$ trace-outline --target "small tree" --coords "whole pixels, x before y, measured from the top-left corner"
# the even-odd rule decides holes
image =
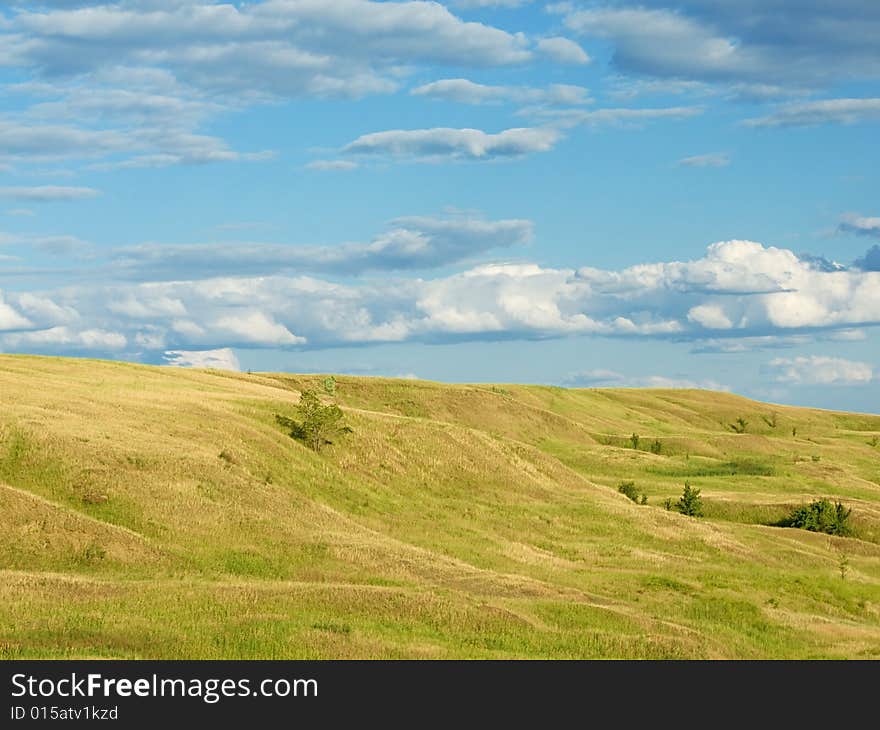
[[[736,423],[729,424],[730,428],[735,432],[741,434],[745,433],[749,422],[742,417],[738,417],[735,422]]]
[[[662,444],[659,439],[655,439],[652,443],[650,447],[650,451],[654,454],[659,455],[662,451]]]
[[[686,480],[682,495],[677,504],[678,511],[682,514],[694,517],[699,517],[703,516],[702,502],[699,489],[692,488]]]
[[[634,433],[630,436],[631,445],[632,443],[632,448],[637,450],[639,447],[640,438],[638,434]]]
[[[770,416],[763,415],[762,418],[769,427],[774,429],[777,428],[778,422],[778,416],[776,412],[772,412]]]
[[[298,422],[285,416],[276,414],[276,420],[283,426],[290,430],[290,436],[301,441],[312,450],[319,451],[326,443],[332,443],[332,438],[342,432],[352,430],[342,423],[344,415],[341,409],[335,404],[323,405],[315,390],[304,390],[297,410],[300,418]]]
[[[336,392],[337,383],[335,377],[331,375],[328,377],[323,379],[322,384],[323,389],[328,395],[335,396]]]

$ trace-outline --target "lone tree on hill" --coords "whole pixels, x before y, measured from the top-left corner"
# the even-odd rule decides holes
[[[695,517],[701,517],[703,514],[702,501],[700,497],[700,490],[691,487],[686,480],[682,495],[677,504],[678,511],[682,514]]]
[[[332,443],[332,438],[340,433],[352,430],[342,422],[344,414],[337,404],[323,405],[315,390],[306,390],[302,392],[300,402],[297,409],[301,421],[297,421],[276,413],[276,420],[283,426],[289,429],[291,437],[301,441],[310,448],[318,452],[325,444]]]

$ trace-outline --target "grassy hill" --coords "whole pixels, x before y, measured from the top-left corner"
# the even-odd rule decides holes
[[[353,431],[316,454],[293,439],[276,423],[276,414],[294,417],[301,390],[319,385],[321,377],[188,370],[71,359],[0,355],[0,657],[269,658],[600,658],[880,657],[880,417],[765,405],[729,394],[688,390],[578,390],[532,386],[453,385],[393,379],[337,377],[337,399]],[[854,537],[842,538],[770,525],[817,496],[838,499],[853,509]],[[685,479],[703,491],[706,518],[691,518],[663,509],[664,500],[680,496]],[[620,481],[633,481],[649,502],[639,506],[617,492]],[[744,434],[730,428],[739,417],[748,422]]]

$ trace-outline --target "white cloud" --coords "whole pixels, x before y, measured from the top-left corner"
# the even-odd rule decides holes
[[[127,339],[122,333],[92,328],[78,330],[65,326],[58,326],[47,329],[5,334],[2,339],[3,345],[8,349],[26,348],[27,352],[51,352],[75,350],[109,352],[122,350],[127,345]]]
[[[240,314],[227,315],[219,318],[214,322],[214,327],[227,332],[234,336],[238,342],[267,347],[279,347],[306,343],[305,338],[294,335],[283,325],[278,323],[261,311],[248,311]]]
[[[525,103],[567,105],[585,104],[590,101],[587,88],[572,85],[554,84],[544,89],[520,86],[498,86],[479,84],[463,78],[438,80],[412,89],[411,94],[468,104],[509,103]]]
[[[610,125],[624,125],[639,126],[648,121],[660,119],[684,119],[703,114],[703,107],[685,106],[683,107],[636,108],[607,108],[591,110],[577,109],[530,109],[525,111],[537,116],[554,120],[559,126],[570,127],[581,125],[595,126]]]
[[[114,257],[121,272],[133,278],[180,278],[181,272],[198,271],[200,276],[230,273],[267,273],[288,270],[345,274],[358,274],[373,270],[399,270],[436,267],[453,263],[498,248],[505,248],[528,243],[534,234],[532,222],[522,219],[507,219],[488,221],[473,215],[451,215],[444,217],[418,216],[401,217],[390,222],[389,228],[368,243],[349,243],[336,246],[297,246],[278,244],[245,243],[176,245],[172,244],[143,244],[116,250]]]
[[[240,371],[240,365],[237,356],[230,348],[221,348],[212,350],[196,351],[185,351],[179,350],[167,351],[162,355],[167,365],[177,367],[202,368],[217,369],[235,371]]]
[[[42,186],[34,187],[0,187],[0,198],[6,198],[24,201],[35,202],[67,201],[87,199],[97,197],[101,191],[86,187]]]
[[[467,9],[491,7],[518,7],[531,2],[533,0],[453,0],[450,4],[457,8]]]
[[[792,385],[820,385],[824,386],[843,385],[866,385],[875,380],[871,364],[826,356],[802,356],[792,358],[775,358],[768,363],[768,369],[777,382]]]
[[[697,389],[721,391],[730,391],[729,387],[711,379],[695,379],[684,377],[671,377],[660,375],[634,376],[628,376],[612,370],[602,369],[593,369],[570,374],[563,382],[563,385],[570,387],[648,388],[671,389]]]
[[[541,39],[537,42],[536,47],[538,52],[548,58],[559,63],[577,65],[590,64],[591,58],[578,43],[563,37],[551,37]]]
[[[744,122],[747,126],[758,127],[779,127],[808,126],[831,123],[848,125],[864,122],[873,122],[880,121],[880,98],[840,98],[790,104],[779,107],[771,115],[749,119]]]
[[[680,0],[672,10],[670,0],[643,0],[609,6],[585,7],[566,2],[549,8],[562,15],[565,25],[580,36],[603,38],[613,46],[612,62],[620,69],[637,75],[682,80],[695,80],[740,85],[813,88],[839,80],[877,77],[880,73],[880,53],[876,41],[880,28],[880,10],[874,0],[852,0],[836,3],[814,1],[793,3],[788,0],[739,0],[735,3],[712,0]]]
[[[548,128],[515,128],[492,134],[476,129],[430,128],[410,130],[390,130],[363,135],[347,145],[343,151],[350,154],[369,156],[385,156],[400,160],[435,161],[454,159],[475,160],[487,160],[519,157],[529,153],[550,151],[562,136],[558,131]]]
[[[722,330],[731,329],[734,325],[719,305],[701,304],[690,309],[687,314],[688,320],[708,329],[717,329]]]
[[[627,8],[610,8],[573,9],[564,15],[565,25],[576,33],[608,39],[615,44],[614,62],[624,70],[661,76],[720,78],[756,75],[762,67],[762,59],[758,53],[748,48],[741,48],[730,38],[718,35],[709,27],[692,18],[665,9]]]
[[[151,66],[172,71],[177,78],[199,88],[246,95],[261,93],[284,96],[311,95],[353,96],[390,90],[396,85],[391,70],[402,64],[468,64],[490,66],[520,63],[531,58],[524,38],[484,24],[462,21],[437,2],[370,2],[366,0],[269,0],[239,6],[196,1],[183,3],[111,5],[60,10],[16,11],[5,24],[9,37],[19,41],[8,45],[0,64],[41,67],[47,74],[88,72],[111,65]]]
[[[868,217],[855,214],[846,214],[841,217],[841,221],[838,227],[838,231],[842,233],[848,233],[876,238],[880,238],[880,217]]]
[[[4,331],[26,329],[32,328],[33,324],[18,312],[9,304],[4,301],[2,291],[0,291],[0,331]]]
[[[28,247],[54,256],[61,256],[82,255],[91,249],[91,244],[71,235],[49,235],[27,234],[15,234],[0,232],[0,245]]]
[[[115,333],[116,341],[95,339],[95,345],[121,345],[124,341],[162,343],[162,350],[202,350],[237,346],[323,348],[355,343],[561,337],[577,335],[705,341],[704,350],[723,351],[788,345],[880,323],[880,273],[853,269],[828,270],[785,250],[747,241],[729,241],[712,244],[701,259],[640,264],[618,270],[545,268],[531,263],[499,263],[476,266],[459,273],[431,278],[363,278],[348,284],[290,274],[221,276],[189,280],[149,281],[140,284],[72,285],[50,292],[28,292],[57,304],[55,315],[45,308],[40,316],[25,308],[24,292],[5,292],[5,303],[16,312],[26,312],[34,330],[55,333],[22,337],[0,336],[0,346],[64,350],[70,344],[84,346],[74,335],[84,331]],[[502,238],[530,235],[530,226],[510,221],[500,233],[494,221],[400,218],[400,228],[356,249],[359,255],[420,257],[434,236],[442,238],[448,251],[466,251],[474,237],[484,236],[488,245]],[[78,319],[62,321],[64,313],[76,313]],[[202,259],[212,258],[207,250],[200,253]]]
[[[728,155],[721,153],[710,153],[682,158],[678,161],[678,165],[688,167],[723,167],[729,165],[730,160]]]
[[[358,168],[359,166],[357,163],[349,160],[315,160],[305,165],[306,169],[324,171],[346,171]]]

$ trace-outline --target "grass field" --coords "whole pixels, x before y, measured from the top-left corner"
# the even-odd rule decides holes
[[[581,390],[519,385],[453,385],[416,381],[337,376],[337,396],[353,431],[316,454],[288,436],[274,415],[295,417],[300,391],[320,384],[321,377],[159,368],[103,361],[0,355],[0,658],[244,658],[880,658],[880,417],[768,405],[723,393],[688,390]],[[853,538],[771,526],[794,508],[822,496],[852,507]],[[664,500],[680,496],[685,479],[702,491],[706,517],[691,518],[663,509]],[[649,502],[639,506],[617,492],[620,481],[633,481]],[[739,417],[748,422],[744,434],[730,428]]]

